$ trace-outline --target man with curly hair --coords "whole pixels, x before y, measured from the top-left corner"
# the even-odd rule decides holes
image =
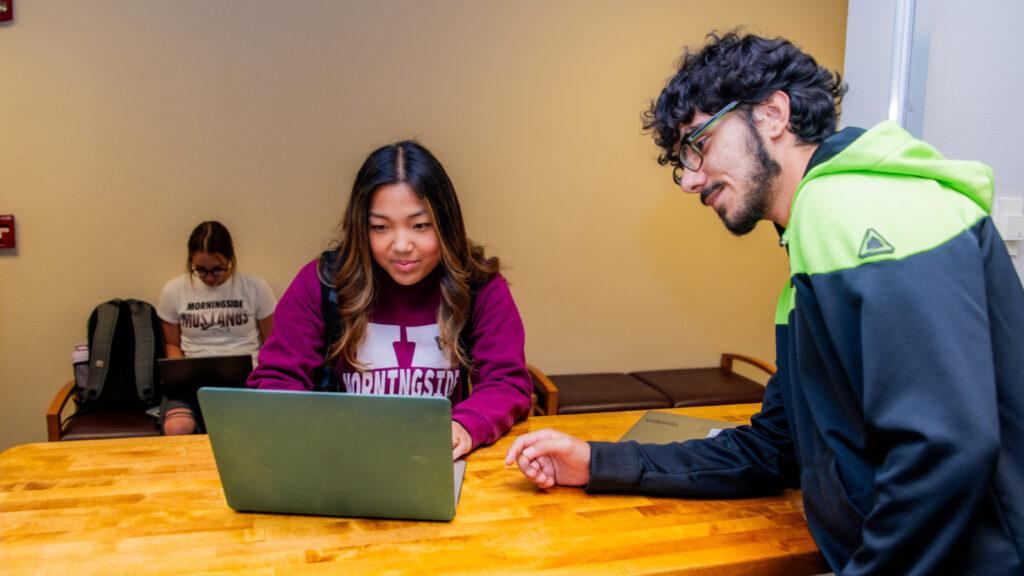
[[[826,560],[837,574],[1024,574],[1024,290],[989,214],[993,193],[992,171],[981,163],[949,160],[890,121],[866,130],[850,127],[837,132],[839,106],[846,88],[839,77],[788,41],[733,33],[711,36],[700,52],[688,53],[644,119],[677,184],[714,210],[732,233],[745,235],[761,220],[773,221],[789,257],[791,277],[780,298],[776,314],[777,372],[768,383],[762,408],[749,425],[725,430],[715,437],[665,445],[587,442],[547,429],[518,437],[506,457],[538,486],[578,485],[589,491],[617,491],[704,498],[733,498],[763,495],[794,487],[801,488],[809,527]]]

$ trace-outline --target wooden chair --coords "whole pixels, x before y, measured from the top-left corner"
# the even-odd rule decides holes
[[[552,415],[557,413],[558,395],[558,390],[543,372],[531,364],[527,364],[528,371],[533,382],[534,391],[532,396],[533,402],[533,407],[531,413],[537,415]]]
[[[78,440],[154,436],[160,435],[154,419],[148,416],[142,407],[126,408],[114,408],[81,413],[74,411],[66,416],[62,416],[67,409],[77,407],[73,402],[68,406],[69,401],[75,398],[75,381],[71,380],[62,387],[53,400],[46,414],[48,441]]]

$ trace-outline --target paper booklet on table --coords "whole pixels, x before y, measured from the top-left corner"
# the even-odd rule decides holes
[[[619,441],[635,441],[641,443],[654,443],[661,444],[699,438],[713,437],[723,429],[739,426],[742,424],[717,420],[699,418],[654,410],[649,410],[641,417]]]

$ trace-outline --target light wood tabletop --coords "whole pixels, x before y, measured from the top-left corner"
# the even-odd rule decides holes
[[[537,489],[516,470],[504,467],[504,454],[516,435],[549,426],[588,440],[618,440],[644,412],[640,411],[537,417],[519,423],[498,443],[470,454],[458,509],[453,522],[424,522],[239,513],[227,508],[207,436],[166,437],[29,444],[0,453],[0,574],[39,575],[257,574],[262,575],[335,574],[578,574],[590,576],[632,574],[745,574],[798,576],[829,571],[806,527],[799,491],[793,490],[772,497],[735,500],[694,500],[615,494],[587,494],[578,488]],[[698,417],[747,422],[759,405],[748,404],[666,410]]]

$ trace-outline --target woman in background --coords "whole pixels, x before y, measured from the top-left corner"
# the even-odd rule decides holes
[[[484,251],[467,237],[459,203],[450,179],[438,160],[418,142],[406,141],[378,149],[369,156],[358,173],[343,221],[339,247],[304,266],[281,299],[275,329],[262,350],[259,365],[249,377],[249,387],[301,390],[331,390],[368,394],[397,394],[448,397],[452,403],[452,435],[453,459],[481,445],[493,443],[531,408],[532,382],[525,365],[523,325],[496,258],[485,258]],[[466,382],[471,377],[472,395]]]
[[[275,298],[267,282],[259,277],[238,270],[230,232],[218,221],[205,221],[192,231],[188,241],[187,273],[170,280],[164,287],[157,308],[157,314],[161,318],[166,345],[166,356],[170,358],[251,354],[255,366],[261,342],[266,340],[272,330]],[[165,395],[161,401],[160,429],[166,436],[203,432],[204,427],[196,396],[172,397]]]

